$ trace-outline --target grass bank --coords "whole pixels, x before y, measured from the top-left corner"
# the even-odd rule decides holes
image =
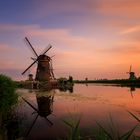
[[[8,139],[9,137],[9,135],[11,140],[13,140],[14,137],[10,135],[7,133],[11,132],[9,130],[11,123],[13,123],[13,116],[12,112],[14,107],[16,104],[18,100],[18,96],[15,91],[16,91],[16,87],[15,83],[10,77],[0,74],[0,138],[3,140]]]

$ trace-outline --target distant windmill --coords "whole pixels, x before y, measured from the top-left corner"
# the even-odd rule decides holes
[[[135,72],[130,71],[132,70],[132,66],[130,64],[130,67],[129,72],[127,72],[129,75],[129,80],[135,80],[136,79]]]
[[[22,75],[26,73],[36,62],[37,64],[37,68],[36,73],[35,80],[42,81],[51,81],[49,80],[54,79],[54,75],[52,65],[52,58],[45,54],[53,47],[51,45],[47,45],[49,46],[39,55],[38,55],[33,47],[29,41],[27,37],[25,37],[25,39],[29,45],[34,54],[36,58],[32,58],[31,56],[31,58],[34,62],[27,68],[25,70],[22,74]]]

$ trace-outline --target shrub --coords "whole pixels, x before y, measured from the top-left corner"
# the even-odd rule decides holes
[[[16,95],[15,90],[16,88],[15,83],[11,80],[12,79],[4,75],[0,74],[0,108],[1,112],[3,110],[7,111],[5,110],[9,111],[7,110],[11,109],[12,105],[14,105],[17,101],[17,93]]]

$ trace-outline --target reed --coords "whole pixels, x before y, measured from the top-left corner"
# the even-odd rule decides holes
[[[80,129],[79,124],[80,126],[80,121],[81,119],[80,118],[76,119],[72,118],[67,119],[69,120],[63,120],[63,121],[66,125],[67,126],[70,128],[69,131],[68,138],[67,136],[66,140],[81,140],[82,136],[81,138],[80,131]]]
[[[69,133],[66,139],[64,140],[140,140],[140,137],[136,136],[135,136],[134,132],[137,127],[138,126],[135,126],[131,129],[129,131],[125,132],[122,134],[121,134],[115,125],[111,116],[109,118],[109,127],[107,128],[103,127],[100,123],[96,122],[97,126],[94,130],[92,135],[88,136],[82,136],[81,133],[80,128],[80,124],[81,118],[77,119],[77,120],[72,118],[62,121],[64,122],[67,127],[68,125],[69,131]],[[140,119],[130,112],[129,112],[136,120],[140,122]]]

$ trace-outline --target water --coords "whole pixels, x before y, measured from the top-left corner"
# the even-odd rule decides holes
[[[17,91],[20,96],[19,99],[19,103],[16,111],[21,118],[21,122],[19,127],[21,131],[21,136],[23,135],[28,140],[40,140],[53,139],[62,137],[66,135],[69,129],[64,123],[63,120],[70,118],[76,118],[81,117],[80,130],[81,128],[82,135],[92,135],[95,128],[97,128],[96,122],[99,122],[103,126],[107,128],[110,120],[108,116],[111,116],[118,130],[122,133],[127,131],[133,128],[138,122],[127,112],[127,110],[131,111],[138,116],[140,116],[139,111],[140,113],[140,89],[131,89],[128,87],[123,87],[109,86],[93,84],[86,85],[84,84],[74,84],[74,88],[72,93],[68,91],[66,92],[55,90],[48,91],[42,92],[28,90],[24,89],[20,89]],[[33,107],[40,111],[37,114]],[[135,133],[139,135],[139,127]],[[28,103],[32,104],[33,106],[32,108]],[[25,102],[22,98],[23,97],[27,102]]]

